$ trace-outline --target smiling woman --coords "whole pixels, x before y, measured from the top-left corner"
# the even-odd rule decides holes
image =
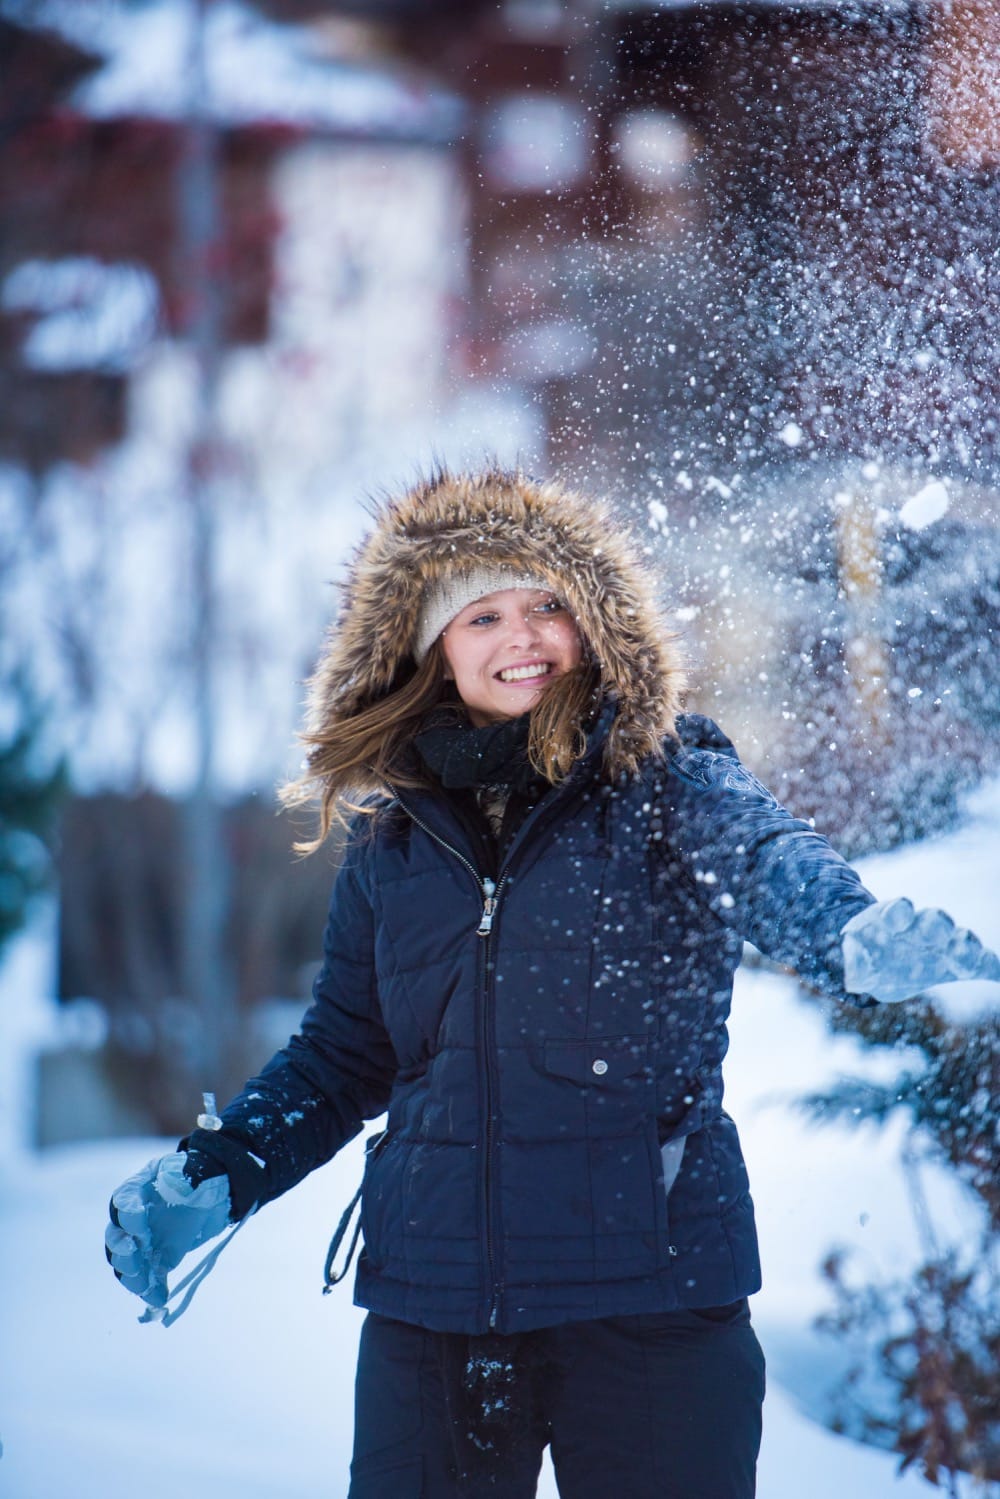
[[[761,1426],[763,1363],[746,1300],[760,1285],[753,1209],[736,1128],[721,1104],[732,981],[745,939],[835,997],[869,1005],[999,961],[941,917],[897,901],[881,907],[821,835],[789,814],[741,765],[727,737],[709,720],[679,712],[681,670],[641,569],[609,517],[560,486],[496,470],[437,476],[384,507],[353,563],[342,612],[312,683],[306,775],[286,799],[320,803],[320,841],[338,818],[351,827],[333,891],[313,1003],[295,1037],[221,1114],[116,1191],[107,1249],[125,1284],[155,1308],[168,1302],[166,1276],[187,1249],[291,1188],[385,1110],[386,1128],[369,1146],[361,1196],[364,1237],[354,1296],[368,1311],[359,1355],[351,1499],[457,1499],[458,1494],[530,1499],[548,1443],[562,1498],[751,1499]]]

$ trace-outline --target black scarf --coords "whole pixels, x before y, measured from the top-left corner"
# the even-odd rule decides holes
[[[427,767],[447,790],[477,789],[486,786],[503,786],[515,791],[528,792],[541,779],[528,758],[529,714],[479,727],[473,726],[459,709],[443,708],[432,713],[414,739],[414,746]]]

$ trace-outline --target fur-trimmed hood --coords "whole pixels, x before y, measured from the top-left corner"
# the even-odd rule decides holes
[[[407,679],[414,669],[413,650],[423,599],[430,586],[473,566],[509,566],[545,580],[568,607],[599,663],[606,692],[617,700],[618,710],[606,745],[605,764],[610,774],[634,770],[645,756],[659,752],[663,739],[673,736],[684,674],[671,634],[654,604],[651,585],[624,534],[605,509],[554,482],[538,482],[518,472],[491,468],[466,475],[441,471],[377,508],[374,528],[355,554],[344,586],[342,606],[310,683],[307,732],[328,732],[381,699]]]

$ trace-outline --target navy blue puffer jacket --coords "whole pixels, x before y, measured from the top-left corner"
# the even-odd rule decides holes
[[[607,714],[571,774],[530,812],[504,856],[495,887],[479,870],[461,821],[442,794],[408,792],[369,820],[350,848],[332,893],[322,966],[301,1031],[224,1112],[224,1133],[266,1161],[264,1198],[277,1196],[331,1156],[370,1119],[389,1109],[385,1132],[367,1155],[357,1302],[382,1314],[440,1330],[509,1332],[571,1320],[730,1302],[760,1287],[752,1204],[736,1129],[722,1107],[722,1068],[734,974],[745,939],[831,994],[844,997],[839,932],[873,898],[827,841],[787,813],[741,765],[730,744],[707,719],[681,718],[680,742],[636,777],[611,786],[599,773]],[[680,1157],[680,1169],[667,1192],[663,1161]]]

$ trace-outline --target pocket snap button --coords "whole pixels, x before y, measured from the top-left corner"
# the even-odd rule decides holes
[[[592,1070],[596,1075],[601,1076],[607,1073],[608,1069],[608,1064],[606,1060],[599,1058],[592,1063]]]

